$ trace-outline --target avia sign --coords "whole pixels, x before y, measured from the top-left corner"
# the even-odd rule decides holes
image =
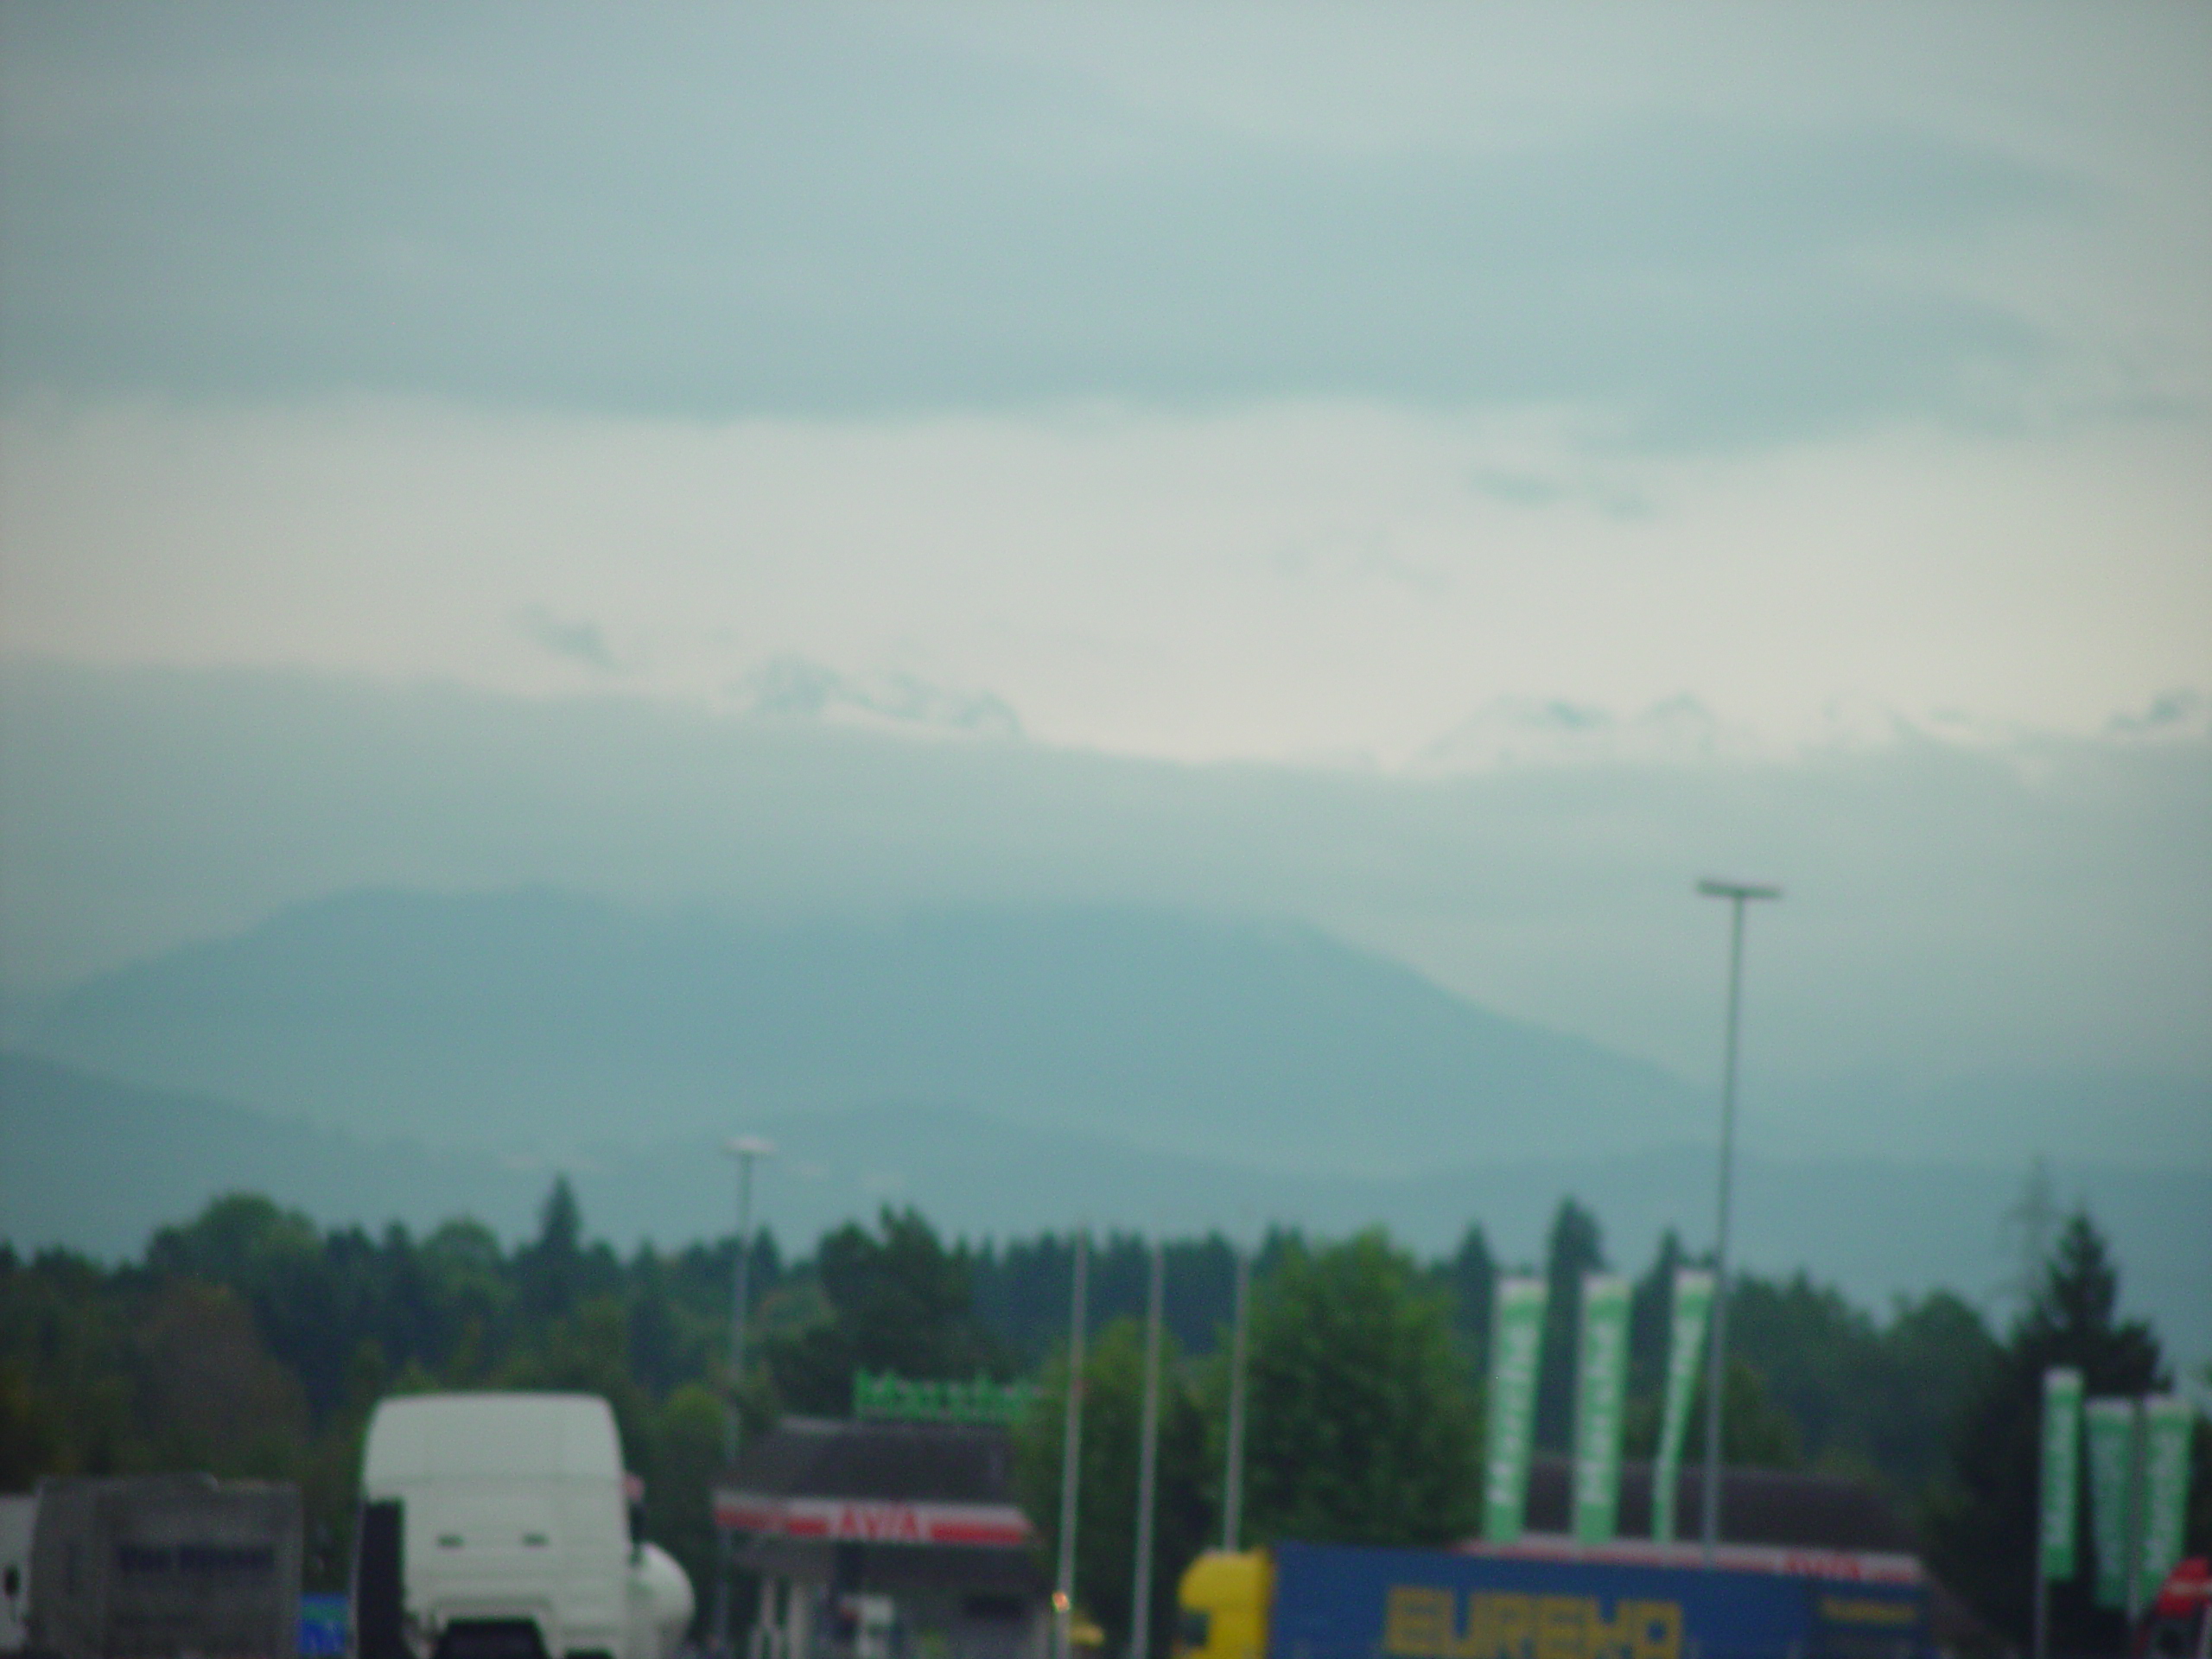
[[[802,1541],[938,1544],[1019,1548],[1030,1543],[1033,1531],[1026,1516],[1014,1505],[801,1497],[783,1497],[732,1491],[718,1491],[715,1496],[714,1521],[720,1529]]]

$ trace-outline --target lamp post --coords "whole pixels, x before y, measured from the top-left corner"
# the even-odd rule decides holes
[[[1722,1404],[1725,1365],[1733,1135],[1745,912],[1747,901],[1780,899],[1783,891],[1777,887],[1707,879],[1696,884],[1699,895],[1727,899],[1732,906],[1731,944],[1718,1182],[1717,1242],[1707,1383],[1707,1418],[1702,1521],[1704,1566],[1710,1570],[1715,1564],[1719,1532]]]
[[[1078,1228],[1074,1239],[1071,1296],[1068,1390],[1065,1402],[1058,1557],[1052,1604],[1054,1614],[1052,1659],[1072,1659],[1072,1629],[1084,1356],[1084,1341],[1087,1319],[1088,1228]]]
[[[1234,1308],[1223,1518],[1223,1548],[1233,1554],[1240,1548],[1242,1524],[1245,1399],[1251,1255],[1241,1240],[1234,1248]]]
[[[751,1214],[753,1161],[773,1154],[773,1145],[760,1137],[739,1136],[726,1141],[721,1150],[737,1161],[738,1172],[738,1247],[734,1273],[731,1333],[731,1385],[724,1427],[725,1467],[734,1466],[741,1444],[740,1395],[744,1373],[753,1233]],[[715,1651],[725,1659],[731,1654],[729,1623],[732,1536],[728,1528],[716,1527],[717,1562],[713,1637]]]
[[[1144,1363],[1145,1369],[1141,1417],[1139,1473],[1128,1659],[1150,1659],[1152,1586],[1164,1287],[1164,1243],[1155,1233],[1150,1255]]]

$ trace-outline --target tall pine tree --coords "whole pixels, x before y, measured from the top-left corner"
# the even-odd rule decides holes
[[[1957,1489],[1930,1516],[1934,1560],[1943,1580],[1967,1598],[1995,1628],[2025,1641],[2032,1624],[2032,1551],[2037,1510],[2039,1441],[2044,1374],[2053,1365],[2079,1368],[2088,1395],[2143,1395],[2169,1382],[2158,1341],[2146,1323],[2118,1318],[2118,1274],[2103,1237],[2084,1212],[2066,1223],[2043,1276],[1980,1395],[1967,1408],[1953,1445]],[[2125,1652],[2126,1634],[2121,1616],[2094,1607],[2086,1509],[2075,1580],[2051,1587],[2052,1641],[2059,1651]]]
[[[1597,1219],[1571,1198],[1561,1199],[1550,1233],[1547,1262],[1548,1298],[1536,1396],[1535,1440],[1542,1450],[1567,1452],[1572,1433],[1576,1357],[1580,1320],[1582,1275],[1605,1268],[1601,1234]]]

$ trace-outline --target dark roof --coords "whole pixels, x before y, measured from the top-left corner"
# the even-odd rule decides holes
[[[1918,1546],[1910,1528],[1881,1492],[1864,1483],[1839,1476],[1758,1469],[1729,1468],[1722,1471],[1721,1532],[1723,1541],[1858,1551],[1915,1553]],[[1530,1532],[1559,1534],[1569,1531],[1569,1459],[1541,1453],[1532,1460],[1527,1525]],[[1623,1537],[1649,1537],[1651,1525],[1651,1466],[1631,1461],[1623,1465],[1618,1531]],[[1692,1541],[1701,1535],[1702,1468],[1694,1464],[1679,1471],[1675,1510],[1677,1537]]]
[[[1003,1427],[842,1421],[786,1416],[775,1428],[742,1450],[729,1484],[747,1492],[774,1497],[810,1497],[992,1503],[1013,1503],[1011,1440]]]

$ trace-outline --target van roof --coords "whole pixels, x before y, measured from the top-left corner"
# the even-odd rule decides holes
[[[397,1396],[380,1402],[372,1419],[364,1454],[364,1486],[449,1479],[512,1478],[620,1478],[622,1469],[619,1437],[611,1411],[602,1397],[585,1395],[540,1393],[473,1393]]]

